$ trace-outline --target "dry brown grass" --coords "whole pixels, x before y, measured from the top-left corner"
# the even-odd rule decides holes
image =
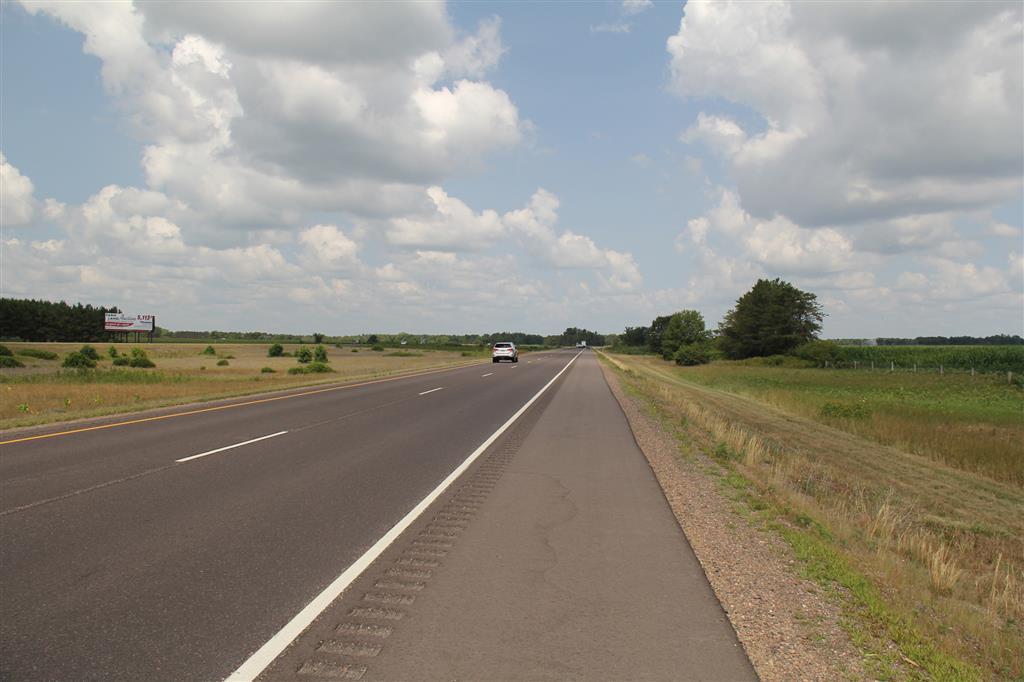
[[[834,538],[835,547],[879,588],[889,602],[940,649],[977,665],[995,678],[1024,676],[1024,490],[893,447],[889,447],[747,397],[730,394],[687,381],[682,370],[657,359],[633,356],[610,356],[634,388],[653,401],[665,418],[688,427],[705,451],[719,454],[780,506],[821,523]]]
[[[268,344],[215,344],[216,355],[203,355],[206,344],[113,344],[122,355],[135,346],[143,347],[156,365],[155,369],[114,372],[106,349],[112,344],[93,344],[103,358],[89,381],[60,373],[60,359],[51,361],[22,357],[25,368],[0,370],[0,429],[67,420],[316,384],[367,379],[450,366],[480,361],[451,351],[424,351],[420,356],[398,357],[363,349],[354,354],[348,349],[328,348],[330,363],[334,374],[290,375],[286,371],[297,364],[294,357],[267,358]],[[47,349],[62,356],[80,348],[82,344],[44,343],[5,343],[16,353],[23,347]],[[285,345],[285,352],[294,353],[298,345]],[[261,373],[263,366],[273,368],[275,373]],[[219,359],[227,359],[228,366],[217,366]]]

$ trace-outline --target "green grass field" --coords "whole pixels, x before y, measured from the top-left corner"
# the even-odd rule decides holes
[[[1024,391],[1017,384],[1008,384],[1003,375],[990,375],[865,372],[841,370],[746,366],[736,363],[722,362],[681,370],[688,380],[712,388],[748,396],[827,425],[1004,482],[1024,485]]]

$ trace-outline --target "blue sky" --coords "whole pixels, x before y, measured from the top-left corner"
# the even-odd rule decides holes
[[[1024,327],[1022,200],[1021,7],[1016,3],[922,5],[669,3],[268,4],[132,5],[28,2],[2,6],[3,295],[86,301],[156,314],[169,327],[350,333],[365,331],[460,332],[518,329],[548,333],[577,325],[610,332],[683,308],[700,309],[711,326],[758,277],[781,277],[817,294],[827,310],[826,336],[1020,333]]]

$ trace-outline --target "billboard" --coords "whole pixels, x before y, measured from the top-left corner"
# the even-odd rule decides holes
[[[104,331],[143,332],[150,332],[154,331],[155,316],[151,315],[133,315],[121,313],[105,313]]]

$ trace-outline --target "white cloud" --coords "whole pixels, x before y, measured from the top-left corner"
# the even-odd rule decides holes
[[[716,151],[731,157],[738,153],[747,141],[747,135],[736,122],[728,118],[708,115],[703,112],[700,112],[696,123],[685,131],[679,138],[686,143],[701,142]]]
[[[4,227],[8,227],[27,224],[31,221],[35,213],[34,185],[29,178],[21,174],[19,170],[8,162],[0,150],[0,222]]]
[[[84,51],[101,59],[104,85],[147,142],[142,166],[149,186],[185,201],[205,225],[251,228],[299,227],[306,213],[332,211],[379,218],[413,211],[424,186],[437,183],[451,173],[479,167],[484,155],[495,149],[518,144],[526,127],[509,96],[482,79],[504,53],[498,18],[483,20],[474,34],[458,37],[443,4],[388,5],[263,3],[242,12],[230,4],[208,3],[194,9],[168,3],[91,5],[25,1],[27,11],[51,16],[86,36]]]
[[[832,225],[991,206],[1018,196],[1021,190],[1022,141],[1022,10],[1019,3],[944,4],[940,8],[910,3],[867,3],[836,5],[776,2],[688,2],[678,34],[668,40],[674,92],[687,97],[719,97],[746,107],[760,115],[764,130],[745,130],[733,120],[703,113],[684,136],[687,141],[709,143],[726,154],[746,210],[763,219],[779,213],[804,226]]]
[[[557,232],[559,199],[552,193],[542,188],[534,193],[527,207],[506,213],[503,217],[503,224],[518,236],[525,248],[539,260],[556,268],[577,268],[597,270],[603,277],[602,282],[611,289],[622,291],[637,289],[642,285],[642,278],[635,260],[631,254],[598,247],[590,237],[569,231]]]
[[[358,257],[359,245],[335,225],[319,224],[299,232],[298,242],[305,247],[307,254],[311,261],[328,268],[349,267],[359,264]]]
[[[653,6],[653,0],[622,0],[622,9],[623,13],[629,15],[638,14],[645,11]]]
[[[500,35],[501,21],[499,17],[495,16],[480,22],[477,33],[466,37],[446,50],[443,61],[448,72],[454,75],[480,78],[497,65],[505,51]]]
[[[471,250],[480,249],[503,238],[501,219],[494,210],[486,210],[478,214],[457,198],[451,197],[440,187],[431,187],[426,190],[426,195],[432,204],[430,214],[424,217],[404,217],[392,219],[387,231],[387,238],[390,243],[400,246],[458,250]]]
[[[1011,226],[1005,223],[999,222],[993,222],[988,227],[988,233],[993,236],[1013,238],[1014,237],[1021,237],[1022,233],[1021,228]]]
[[[745,257],[771,273],[817,275],[842,272],[850,269],[856,263],[853,241],[837,228],[808,229],[799,226],[783,216],[775,216],[769,220],[758,220],[747,213],[739,203],[738,195],[721,187],[718,192],[720,202],[704,215],[688,221],[686,229],[692,242],[698,246],[707,244],[709,233],[717,232],[727,239],[730,245],[740,246]]]

